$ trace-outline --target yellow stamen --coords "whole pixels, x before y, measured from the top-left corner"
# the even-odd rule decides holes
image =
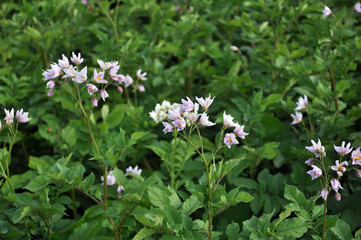
[[[100,77],[96,77],[96,78],[99,82],[101,79]]]
[[[360,159],[361,161],[361,158],[359,156],[355,156],[355,160],[359,161]]]
[[[297,119],[295,120],[299,122],[301,120],[299,118],[295,118]]]
[[[229,137],[228,142],[231,142],[233,140],[230,138]]]
[[[343,169],[344,168],[340,165],[338,168],[338,171],[342,171]]]

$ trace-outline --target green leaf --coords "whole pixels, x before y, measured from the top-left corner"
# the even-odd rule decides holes
[[[13,223],[17,223],[24,217],[28,215],[31,211],[31,207],[29,206],[23,206],[25,207],[21,207],[15,211],[16,212],[12,215],[12,219]]]
[[[158,231],[154,229],[142,228],[133,238],[132,240],[141,240],[146,238],[152,235]]]
[[[164,209],[164,207],[170,204],[170,201],[168,197],[163,191],[156,187],[149,187],[148,190],[149,200],[153,205],[158,207],[162,209]]]
[[[37,176],[30,181],[28,185],[24,187],[26,189],[33,192],[36,192],[40,190],[46,186],[50,183],[52,182],[50,178],[43,175],[39,175],[41,176]]]
[[[109,106],[105,104],[105,106],[104,104],[101,110],[101,114],[103,121],[106,121],[109,114]]]
[[[287,237],[299,238],[301,237],[307,232],[308,228],[308,224],[305,222],[297,218],[290,218],[292,219],[287,219],[283,221],[277,226],[276,230],[279,235]]]
[[[291,213],[295,210],[292,208],[287,208],[287,209],[283,211],[279,214],[279,218],[275,225],[275,227],[285,219],[291,215]]]
[[[285,183],[284,197],[292,202],[296,203],[303,207],[304,207],[306,203],[306,199],[305,195],[301,192],[294,186],[286,184]]]
[[[25,35],[26,35],[31,38],[36,40],[40,40],[41,39],[41,35],[39,31],[36,29],[32,27],[27,27],[24,31]]]
[[[128,182],[126,177],[125,176],[123,172],[116,167],[113,170],[114,177],[116,178],[116,181],[118,185],[126,185],[127,181]]]
[[[230,240],[238,240],[239,235],[240,227],[238,223],[234,223],[232,220],[232,223],[227,226],[226,235],[227,233],[227,239]]]
[[[344,220],[340,219],[338,219],[335,226],[331,228],[331,231],[342,240],[345,239],[352,239],[352,234],[350,228],[350,227]]]
[[[198,209],[201,208],[201,203],[196,196],[192,195],[183,203],[183,204],[181,208],[182,213],[186,215],[190,215],[191,214]]]

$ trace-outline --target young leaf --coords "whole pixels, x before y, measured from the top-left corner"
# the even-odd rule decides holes
[[[227,239],[232,240],[238,240],[240,228],[239,224],[237,223],[232,222],[232,223],[227,226],[226,235],[227,233]]]

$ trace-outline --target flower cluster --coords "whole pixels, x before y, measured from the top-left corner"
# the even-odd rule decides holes
[[[28,112],[24,112],[23,109],[17,110],[15,116],[14,113],[14,108],[13,108],[10,110],[4,109],[6,117],[4,119],[7,126],[11,126],[14,121],[14,117],[16,117],[16,119],[18,122],[19,123],[26,123],[30,121],[31,120],[28,116],[29,113]],[[2,129],[2,125],[0,120],[0,132]]]
[[[137,166],[133,169],[131,166],[126,169],[126,173],[125,176],[131,176],[128,174],[132,173],[137,175],[141,175],[142,170],[137,168],[139,167]],[[107,176],[107,185],[110,186],[111,186],[116,184],[116,179],[114,175],[113,171],[110,171]],[[117,188],[118,198],[120,198],[122,197],[122,193],[124,190],[124,186],[119,184]],[[104,178],[105,177],[101,176],[102,186],[104,183]]]
[[[61,84],[60,77],[67,83],[71,80],[76,83],[80,84],[86,82],[87,89],[89,94],[92,98],[92,103],[94,106],[98,106],[98,102],[97,93],[104,100],[110,96],[105,89],[111,84],[118,86],[118,91],[123,91],[119,84],[123,84],[125,88],[133,84],[133,79],[131,76],[118,73],[120,67],[117,61],[105,62],[98,59],[97,62],[101,68],[99,72],[94,68],[92,81],[87,76],[87,65],[79,71],[78,66],[83,63],[80,52],[77,56],[73,51],[70,60],[75,66],[70,63],[68,58],[63,53],[62,58],[58,60],[58,63],[52,63],[50,69],[43,71],[44,81],[48,81],[45,87],[49,88],[48,96],[52,96],[56,83]],[[140,69],[136,72],[137,80],[146,81],[146,75],[148,74]],[[136,84],[135,88],[142,92],[146,91],[144,85]],[[105,76],[110,79],[106,81]]]
[[[168,114],[172,111],[180,110],[179,109],[179,105],[175,103],[173,104],[172,104],[168,101],[164,100],[161,104],[157,103],[154,110],[149,113],[150,117],[157,123],[161,122],[162,121],[167,118]]]
[[[291,114],[292,119],[293,117],[292,125],[300,123],[302,121],[303,117],[301,112],[298,112],[298,111],[307,109],[308,101],[308,99],[306,95],[304,95],[304,98],[300,97],[299,98],[297,103],[297,107],[293,110],[295,110],[295,114]]]
[[[154,119],[158,124],[161,120],[164,127],[163,131],[164,133],[173,132],[175,128],[177,131],[181,131],[185,129],[187,125],[190,126],[203,126],[207,127],[216,125],[210,121],[207,112],[215,97],[211,98],[210,94],[205,100],[202,96],[201,98],[196,97],[197,103],[193,102],[188,96],[186,99],[182,99],[180,104],[171,104],[167,101],[163,101],[162,105],[158,104],[156,105],[156,109],[150,113],[150,117]],[[224,111],[223,118],[223,126],[224,130],[231,127],[234,127],[234,133],[226,133],[224,139],[224,143],[229,148],[234,144],[238,144],[236,137],[237,136],[243,139],[249,134],[244,131],[244,126],[233,122],[233,118],[231,115],[227,115]],[[199,105],[203,108],[203,113],[198,113],[199,109]]]
[[[336,160],[334,165],[330,167],[338,175],[330,180],[330,176],[323,176],[323,173],[328,173],[327,169],[323,169],[322,169],[315,165],[316,163],[320,163],[321,167],[325,168],[324,159],[326,155],[324,145],[323,147],[319,139],[317,143],[311,139],[312,146],[306,147],[307,150],[314,153],[316,158],[312,158],[308,159],[305,163],[313,168],[306,173],[311,175],[312,180],[322,176],[322,181],[321,181],[323,188],[321,192],[320,196],[326,200],[330,190],[334,190],[335,194],[335,199],[340,202],[341,198],[341,194],[339,192],[340,189],[343,189],[339,180],[344,174],[348,170],[346,167],[351,163],[351,159],[353,165],[361,165],[361,155],[360,148],[355,149],[357,150],[352,151],[351,143],[348,143],[346,146],[344,140],[340,146],[334,146],[334,150],[339,154],[341,160]],[[351,158],[347,161],[342,161],[342,158],[351,152]],[[355,168],[349,168],[356,170],[357,176],[361,178],[361,171]]]
[[[332,13],[331,9],[327,6],[324,6],[324,9],[322,11],[322,16],[325,17],[326,17],[332,14]],[[353,9],[356,12],[361,13],[361,5],[359,1],[358,3],[356,3]]]

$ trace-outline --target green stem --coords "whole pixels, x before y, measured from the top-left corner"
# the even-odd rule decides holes
[[[174,137],[172,145],[171,160],[172,164],[171,169],[171,187],[174,188],[174,184],[176,176],[175,173],[175,154],[177,143],[177,130],[174,130]]]
[[[325,239],[326,221],[327,209],[327,197],[326,200],[324,202],[324,213],[323,222],[323,226],[322,239]]]
[[[97,0],[96,2],[99,7],[103,12],[106,17],[107,17],[111,24],[113,28],[114,33],[116,42],[117,44],[119,41],[118,36],[116,23],[111,17],[109,14],[104,8]]]

